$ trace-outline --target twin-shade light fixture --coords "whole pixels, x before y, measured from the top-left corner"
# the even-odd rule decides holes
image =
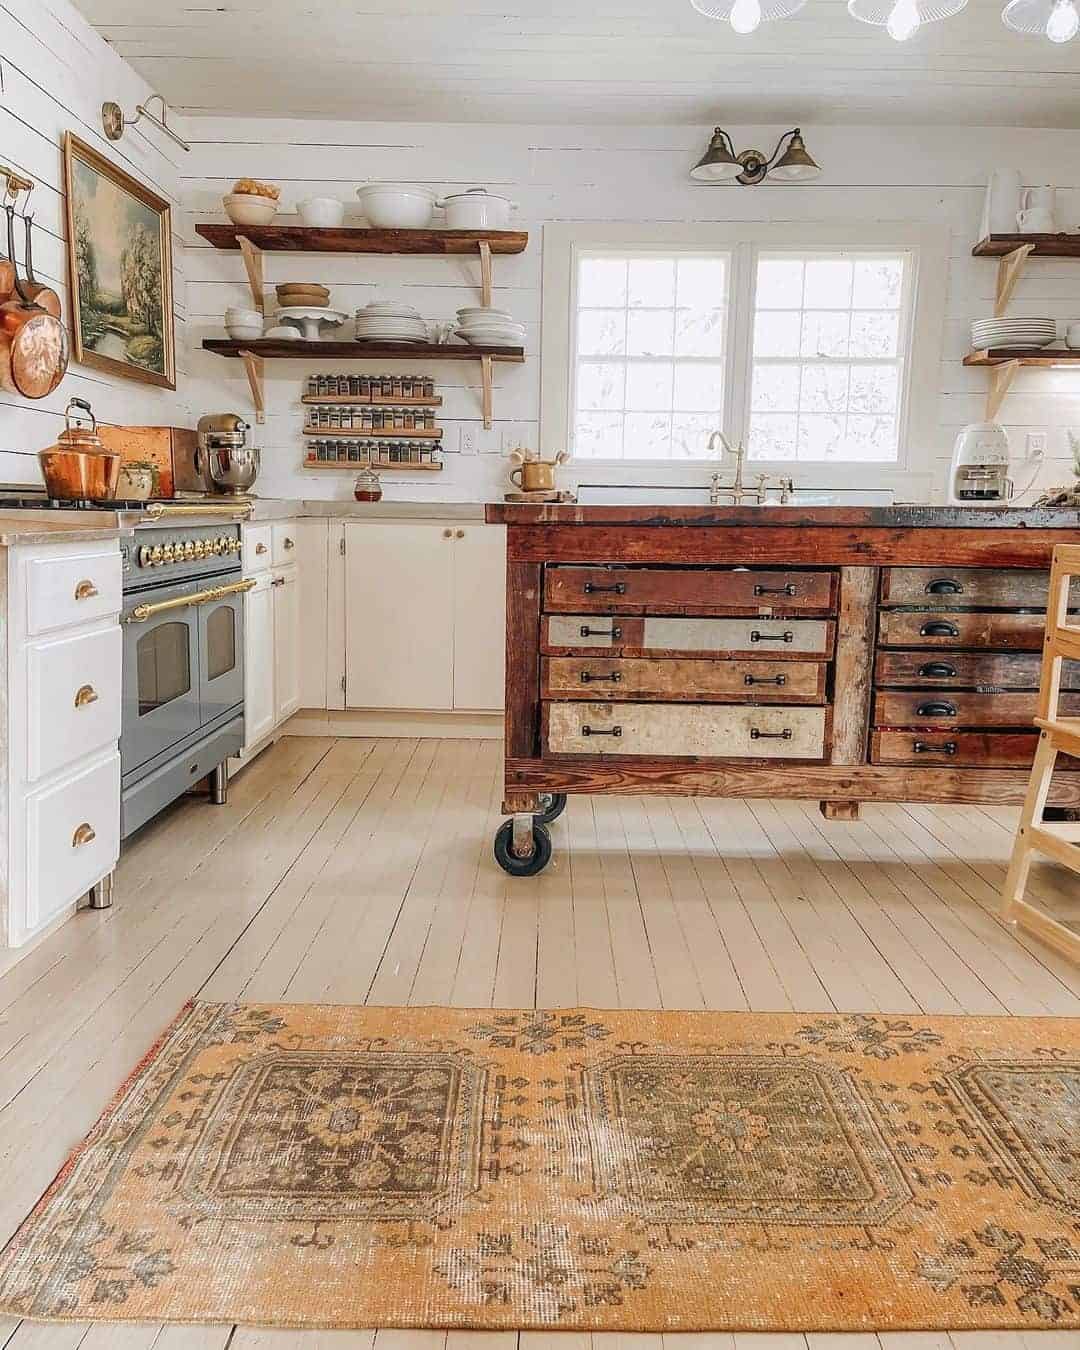
[[[885,29],[895,41],[905,41],[914,35],[923,24],[951,17],[966,8],[967,0],[848,0],[848,11],[856,19]],[[1074,0],[1009,0],[1001,15],[1007,28],[1023,34],[1041,35],[1056,43],[1069,42],[1080,32],[1080,17]],[[761,23],[790,17],[803,7],[807,0],[690,0],[693,8],[707,17],[729,21],[734,32],[741,34],[753,33]]]

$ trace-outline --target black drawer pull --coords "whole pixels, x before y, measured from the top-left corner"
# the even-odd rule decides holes
[[[594,728],[589,725],[582,726],[582,735],[586,737],[597,736],[604,736],[621,737],[622,733],[622,726],[616,726],[608,730],[603,730]]]
[[[583,589],[586,595],[609,592],[621,595],[625,594],[627,589],[625,583],[619,583],[609,586],[602,586],[589,582],[585,582]]]
[[[586,671],[582,671],[580,675],[581,682],[585,684],[608,681],[614,683],[619,683],[622,679],[622,674],[618,672],[602,675],[593,673]]]
[[[794,634],[791,630],[786,631],[781,634],[765,634],[757,630],[752,630],[750,634],[750,639],[751,643],[774,641],[790,644],[794,639]]]
[[[782,587],[768,587],[760,585],[754,585],[753,592],[754,596],[775,595],[783,595],[794,598],[797,594],[797,586],[793,583],[788,583]]]
[[[957,751],[957,742],[951,741],[938,745],[916,739],[913,743],[913,752],[917,754],[943,754],[949,756],[955,755]]]
[[[591,636],[604,637],[608,637],[617,640],[622,637],[622,629],[618,627],[614,627],[610,630],[599,630],[591,628],[587,625],[583,625],[580,629],[580,636],[586,638]]]
[[[755,677],[749,674],[744,676],[744,683],[746,686],[765,685],[773,685],[781,687],[786,686],[786,676],[782,674],[771,678],[761,677]]]
[[[780,732],[774,733],[764,732],[757,728],[750,728],[750,737],[752,740],[765,739],[772,739],[791,740],[793,736],[793,732],[790,728],[786,728]]]
[[[964,588],[962,584],[953,578],[939,578],[928,583],[925,588],[925,593],[929,595],[958,595],[963,594]]]
[[[930,662],[921,666],[918,672],[919,676],[926,678],[956,678],[957,670],[954,666],[945,662]]]
[[[956,717],[958,714],[956,705],[947,701],[929,701],[919,705],[916,710],[916,715],[922,717]]]
[[[949,637],[958,638],[960,634],[959,627],[953,623],[941,621],[932,621],[924,624],[920,630],[920,636]]]

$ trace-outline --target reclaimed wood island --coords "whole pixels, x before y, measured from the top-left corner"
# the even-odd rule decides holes
[[[507,528],[505,822],[495,838],[496,859],[512,875],[540,872],[552,854],[547,824],[563,809],[567,793],[629,793],[818,799],[826,817],[855,820],[861,800],[1010,804],[1022,802],[1039,733],[1033,725],[1053,545],[1080,538],[1080,510],[921,507],[640,506],[488,504],[486,518]],[[1066,759],[1049,798],[1058,807],[1080,805],[1080,763]],[[1080,714],[1080,661],[1066,665],[1062,711]]]

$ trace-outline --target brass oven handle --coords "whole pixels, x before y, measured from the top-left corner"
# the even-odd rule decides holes
[[[244,593],[254,588],[257,583],[256,579],[247,579],[241,582],[211,588],[194,594],[177,597],[168,600],[136,606],[124,620],[128,623],[143,622],[161,613],[185,607],[213,602],[235,594]]]
[[[79,601],[96,597],[99,595],[99,591],[91,579],[82,579],[77,584],[74,590],[74,600]]]
[[[152,502],[145,507],[145,514],[148,520],[158,520],[166,518],[210,515],[247,518],[251,516],[255,505],[251,501],[232,504],[215,504],[189,503],[177,504],[162,502]]]
[[[74,697],[74,706],[76,709],[84,707],[98,701],[99,696],[92,685],[86,684],[79,688]]]
[[[96,832],[88,822],[83,822],[76,829],[73,834],[72,841],[72,849],[77,848],[93,841],[96,837]]]

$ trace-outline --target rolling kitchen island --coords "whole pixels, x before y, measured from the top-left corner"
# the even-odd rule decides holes
[[[1010,804],[1022,802],[1039,733],[1033,725],[1052,547],[1080,538],[1080,512],[1073,510],[901,507],[836,508],[497,504],[487,506],[486,519],[507,528],[505,822],[495,838],[496,859],[512,875],[540,872],[552,855],[547,823],[561,811],[567,793],[628,793],[817,799],[828,818],[856,819],[861,800]],[[1056,806],[1080,806],[1080,762],[1063,759],[1049,799]],[[1080,663],[1066,664],[1061,711],[1080,714]]]

